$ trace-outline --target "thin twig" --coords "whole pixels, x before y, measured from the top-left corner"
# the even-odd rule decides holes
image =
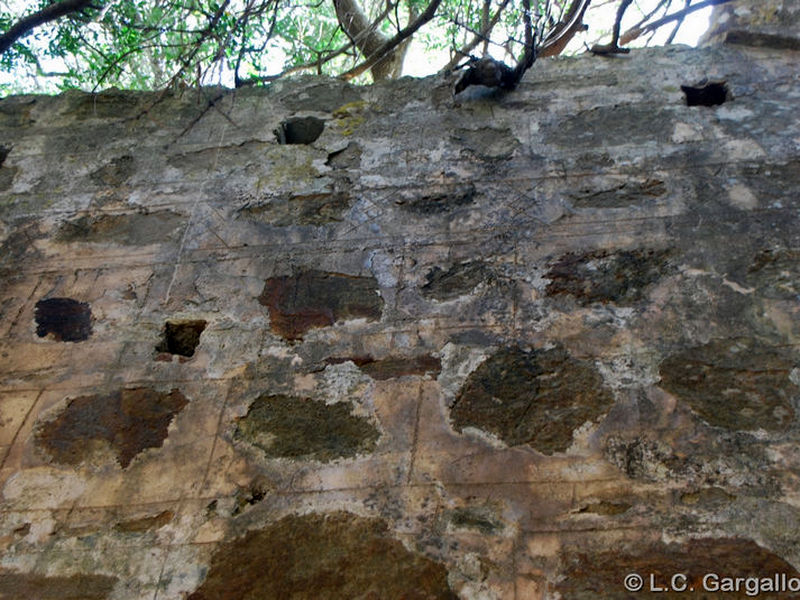
[[[652,32],[667,23],[683,18],[689,14],[698,10],[712,6],[728,3],[733,0],[706,0],[688,8],[666,16],[641,28],[633,28],[625,32],[620,38],[621,43],[626,44],[636,39],[645,33]]]
[[[678,19],[673,29],[669,35],[665,42],[666,45],[669,45],[673,43],[675,37],[683,23],[685,17],[681,17],[683,18]],[[684,10],[690,7],[692,0],[685,0]]]

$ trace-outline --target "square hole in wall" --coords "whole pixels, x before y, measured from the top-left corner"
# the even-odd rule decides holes
[[[207,325],[207,321],[203,320],[178,320],[174,321],[166,321],[162,339],[156,347],[156,352],[161,353],[167,353],[187,357],[192,357],[199,343],[201,335]]]
[[[685,96],[687,106],[715,106],[720,105],[731,99],[730,91],[725,81],[710,81],[705,79],[694,85],[682,85],[681,88]]]

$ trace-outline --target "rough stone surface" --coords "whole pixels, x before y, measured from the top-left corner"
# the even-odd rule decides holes
[[[97,443],[105,442],[110,445],[122,468],[126,468],[134,457],[145,449],[159,447],[167,435],[168,425],[176,413],[183,409],[188,400],[176,388],[169,393],[159,393],[147,388],[131,388],[120,390],[109,395],[83,396],[70,400],[63,410],[54,420],[43,422],[37,433],[37,441],[52,457],[54,461],[67,464],[77,464],[89,457]]]
[[[39,600],[105,600],[112,591],[117,581],[117,577],[102,575],[89,575],[81,574],[69,576],[49,576],[32,574],[0,573],[0,598],[35,598]]]
[[[696,413],[709,424],[730,429],[782,431],[796,423],[795,402],[800,396],[800,387],[790,380],[790,374],[796,363],[796,357],[781,350],[759,344],[752,339],[730,339],[722,341],[718,340],[697,348],[691,348],[668,357],[660,366],[662,386],[689,404]]]
[[[271,327],[274,332],[289,340],[301,339],[303,334],[312,328],[329,326],[341,319],[362,317],[374,320],[380,317],[382,303],[375,278],[349,276],[344,274],[313,271],[309,271],[294,275],[268,279],[258,302],[269,308]]]
[[[366,418],[350,415],[350,406],[340,403],[329,405],[319,401],[281,396],[260,396],[253,403],[245,416],[238,423],[235,437],[246,441],[261,449],[267,457],[279,457],[326,461],[338,458],[352,457],[359,453],[372,452],[379,434]]]
[[[704,36],[705,43],[716,43],[725,42],[729,43],[786,50],[800,50],[800,7],[796,2],[783,0],[738,0],[733,4],[715,7],[710,29]]]
[[[590,553],[576,548],[575,553],[564,556],[566,578],[556,586],[562,597],[578,600],[590,600],[601,596],[614,600],[631,598],[631,593],[618,585],[629,574],[648,574],[643,586],[644,594],[672,600],[696,594],[705,599],[729,598],[742,600],[753,597],[800,599],[800,592],[792,593],[780,588],[781,579],[770,581],[759,581],[758,573],[775,573],[795,579],[800,573],[784,560],[753,542],[734,538],[704,538],[692,540],[683,544],[654,544],[632,552],[619,549]],[[737,582],[720,572],[720,565],[746,575]]]
[[[221,546],[213,555],[209,573],[202,586],[189,596],[189,600],[261,599],[266,600],[329,598],[404,598],[410,600],[446,600],[458,598],[449,588],[445,568],[431,560],[408,551],[401,542],[391,537],[385,524],[377,519],[365,519],[346,513],[339,512],[325,515],[288,516],[261,530],[252,530],[243,537]]]
[[[176,231],[181,223],[180,215],[171,211],[159,211],[147,214],[138,213],[114,215],[102,215],[95,217],[82,216],[61,225],[56,236],[57,240],[65,243],[78,242],[111,242],[122,245],[144,245],[157,243],[168,237]]]
[[[454,427],[460,431],[469,426],[479,428],[494,434],[510,445],[528,444],[545,455],[565,451],[572,443],[574,430],[600,417],[612,404],[612,396],[599,373],[590,364],[573,359],[561,348],[536,351],[523,351],[517,347],[496,353],[472,372],[459,392],[451,411]]]
[[[741,0],[718,8],[735,12],[738,41],[719,46],[637,50],[616,61],[591,56],[539,60],[513,93],[471,89],[453,98],[453,78],[408,79],[362,88],[319,78],[278,81],[266,88],[155,94],[118,91],[0,99],[0,596],[11,598],[107,598],[111,600],[184,600],[188,598],[460,598],[464,600],[628,598],[623,579],[631,571],[656,582],[684,572],[696,587],[707,570],[730,577],[798,577],[800,516],[800,133],[796,38],[797,2]],[[644,590],[634,597],[715,597],[708,589],[688,595]],[[695,90],[701,102],[688,107],[686,89]]]
[[[573,296],[577,302],[584,305],[596,302],[606,303],[611,302],[623,306],[639,301],[645,296],[646,288],[668,272],[666,259],[668,251],[638,250],[615,252],[598,251],[577,255],[570,253],[559,258],[546,274],[550,282],[547,286],[547,293],[552,296],[564,294]]]

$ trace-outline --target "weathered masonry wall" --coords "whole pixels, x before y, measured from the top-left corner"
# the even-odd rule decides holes
[[[0,100],[0,381],[0,597],[145,599],[280,598],[628,598],[623,577],[684,574],[698,587],[704,574],[800,577],[800,145],[798,53],[787,50],[732,45],[698,50],[675,48],[638,51],[616,61],[590,57],[539,62],[516,92],[500,96],[474,88],[454,100],[451,81],[432,79],[358,88],[319,78],[275,84],[264,90],[186,92],[181,96],[116,92]]]

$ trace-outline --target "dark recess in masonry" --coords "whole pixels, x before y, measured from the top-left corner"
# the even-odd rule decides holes
[[[0,146],[0,166],[1,168],[3,164],[11,150],[11,148],[1,145]]]
[[[317,140],[324,130],[324,121],[315,117],[309,116],[307,117],[294,117],[282,122],[279,127],[275,132],[279,144],[285,144],[294,145],[301,144],[305,145],[310,144]]]
[[[50,335],[57,341],[70,342],[77,342],[86,340],[92,334],[91,321],[91,310],[89,304],[69,298],[56,297],[38,301],[35,308],[35,319],[37,326],[36,332],[39,337],[44,337]]]
[[[185,320],[181,321],[166,321],[163,336],[161,341],[156,347],[156,351],[160,353],[165,352],[170,354],[188,357],[192,357],[199,343],[201,335],[207,325],[207,321],[203,320]]]
[[[731,99],[730,91],[725,81],[710,81],[705,79],[694,85],[682,85],[681,88],[685,95],[687,106],[713,106],[720,105]]]

